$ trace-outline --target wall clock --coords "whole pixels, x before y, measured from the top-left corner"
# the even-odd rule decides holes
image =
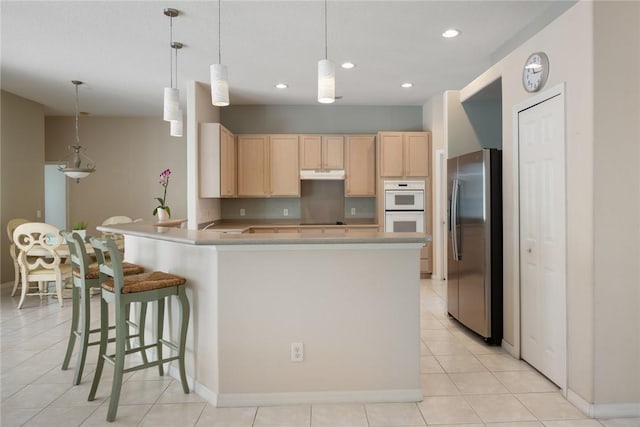
[[[530,55],[525,63],[523,70],[522,81],[524,89],[528,92],[536,92],[541,89],[544,85],[546,83],[549,71],[549,61],[547,55],[543,52],[537,52]]]

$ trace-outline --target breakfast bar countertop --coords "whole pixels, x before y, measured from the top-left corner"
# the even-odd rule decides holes
[[[148,222],[137,222],[135,223],[117,224],[97,227],[99,231],[163,240],[194,245],[262,245],[285,244],[338,244],[347,243],[354,244],[358,243],[362,244],[381,243],[385,244],[394,243],[427,243],[431,241],[431,236],[423,233],[386,233],[364,228],[353,234],[329,234],[308,232],[302,233],[294,232],[274,233],[230,233],[228,228],[203,230],[193,230],[171,227],[161,227]]]

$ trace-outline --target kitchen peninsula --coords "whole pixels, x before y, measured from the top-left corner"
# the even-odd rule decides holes
[[[354,234],[275,233],[271,234],[230,233],[153,226],[150,222],[98,227],[102,231],[124,234],[125,238],[125,259],[151,268],[187,277],[187,291],[191,307],[187,346],[187,371],[192,389],[215,406],[254,406],[259,405],[328,402],[420,401],[423,397],[420,382],[419,282],[420,249],[431,237],[417,233],[382,233],[366,229]],[[173,335],[177,324],[177,306],[172,300],[168,307],[172,317],[165,326]],[[293,343],[302,343],[301,361],[293,362]]]

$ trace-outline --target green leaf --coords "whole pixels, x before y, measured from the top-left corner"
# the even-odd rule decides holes
[[[152,215],[155,216],[157,215],[157,213],[158,208],[157,207],[153,210]]]
[[[164,200],[162,198],[156,197],[158,198],[154,198],[160,203],[160,206],[164,206]]]
[[[167,212],[169,217],[171,217],[171,212],[169,207],[167,206],[166,205],[165,209]]]

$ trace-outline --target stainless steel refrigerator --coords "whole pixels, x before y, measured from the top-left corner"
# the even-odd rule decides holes
[[[449,213],[447,299],[448,313],[458,321],[484,338],[486,342],[500,345],[502,338],[502,184],[501,151],[494,149],[486,149],[454,158],[448,159],[448,187]]]

